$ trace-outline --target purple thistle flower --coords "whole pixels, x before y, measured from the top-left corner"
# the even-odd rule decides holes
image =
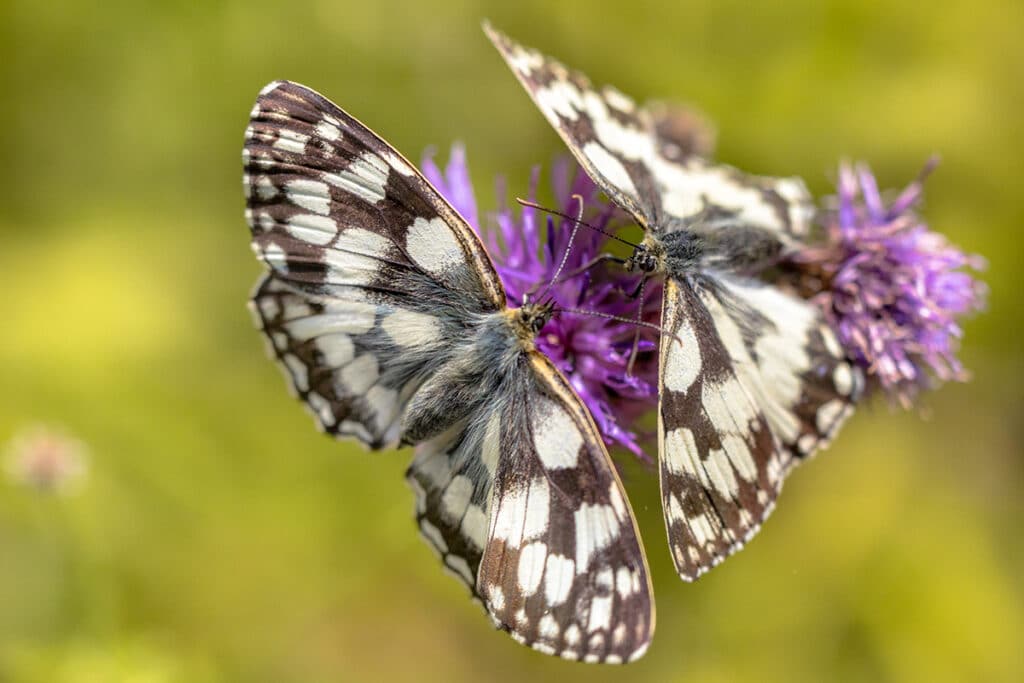
[[[908,408],[919,390],[942,381],[967,379],[968,375],[956,357],[957,341],[962,335],[958,317],[983,309],[986,286],[961,268],[980,270],[986,265],[979,256],[965,254],[927,226],[914,210],[923,195],[923,180],[938,162],[932,159],[920,175],[887,206],[878,189],[877,182],[866,165],[841,164],[834,208],[825,213],[826,246],[811,248],[798,256],[805,270],[817,270],[824,287],[814,297],[826,313],[847,352],[889,396]]]
[[[578,229],[558,282],[551,282],[568,248],[575,221],[539,215],[537,209],[523,206],[517,212],[503,202],[497,211],[488,215],[488,230],[482,230],[463,146],[454,145],[444,173],[428,154],[421,165],[427,178],[482,237],[505,288],[509,306],[522,306],[525,297],[535,300],[542,294],[556,303],[556,314],[539,333],[536,346],[563,372],[590,411],[607,445],[621,444],[645,461],[651,461],[639,444],[641,438],[628,426],[657,404],[656,332],[641,326],[639,353],[631,376],[627,376],[627,367],[637,325],[600,316],[613,316],[635,320],[640,301],[629,297],[640,281],[620,268],[608,268],[595,260],[601,255],[608,236],[582,226]],[[583,221],[602,230],[625,217],[612,204],[601,199],[598,190],[588,176],[562,158],[552,166],[552,182],[557,210],[575,217],[580,207],[573,194],[583,197]],[[645,292],[642,320],[656,324],[660,317],[661,285],[649,282]],[[535,200],[540,169],[533,170],[528,198]],[[505,197],[504,183],[498,182],[498,196]],[[597,315],[565,311],[591,311]]]

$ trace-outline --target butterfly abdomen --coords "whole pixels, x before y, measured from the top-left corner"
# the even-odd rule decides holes
[[[741,224],[723,226],[716,226],[713,230],[683,229],[670,232],[660,238],[664,249],[664,270],[671,277],[680,278],[708,269],[720,269],[746,274],[755,274],[776,262],[783,250],[783,244],[770,233],[758,228]]]
[[[709,231],[705,237],[706,251],[706,262],[708,266],[724,268],[739,273],[754,274],[777,262],[783,250],[783,245],[775,234],[760,228],[744,224],[735,224]]]

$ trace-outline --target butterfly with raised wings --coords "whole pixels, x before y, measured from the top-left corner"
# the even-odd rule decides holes
[[[535,347],[534,338],[554,311],[542,301],[511,309],[492,263],[471,227],[406,159],[362,124],[315,91],[290,82],[274,82],[262,90],[252,111],[243,153],[247,216],[256,255],[269,267],[252,296],[251,307],[273,355],[282,365],[291,386],[324,431],[339,437],[354,437],[371,449],[416,445],[407,480],[415,492],[419,529],[449,569],[469,587],[498,626],[534,649],[569,659],[613,663],[634,660],[645,652],[655,627],[648,568],[631,507],[591,417],[562,374]]]
[[[485,31],[529,94],[589,175],[613,202],[628,212],[646,234],[625,266],[633,270],[664,276],[658,422],[661,494],[671,553],[680,577],[693,580],[743,546],[758,530],[771,511],[790,468],[829,443],[852,410],[864,383],[860,371],[847,360],[835,336],[815,306],[753,277],[800,247],[810,228],[815,208],[800,179],[753,176],[703,158],[700,140],[670,106],[642,107],[613,87],[595,88],[586,76],[517,43],[485,23]]]

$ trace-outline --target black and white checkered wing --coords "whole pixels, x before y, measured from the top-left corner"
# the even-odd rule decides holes
[[[503,309],[505,298],[500,282],[473,231],[409,162],[364,126],[318,93],[291,82],[274,82],[262,91],[252,112],[243,152],[246,211],[255,251],[270,270],[253,295],[252,308],[276,358],[282,363],[293,388],[312,411],[321,427],[335,435],[354,436],[374,449],[397,443],[402,406],[454,335],[462,334],[468,315]]]
[[[416,446],[414,459],[406,473],[406,479],[416,496],[416,515],[421,534],[439,556],[446,569],[467,586],[475,596],[479,597],[476,587],[480,560],[486,541],[494,475],[500,454],[500,411],[487,412],[486,417],[460,421],[444,432]]]
[[[495,397],[493,411],[420,447],[407,477],[417,493],[420,528],[446,564],[480,598],[494,622],[519,641],[545,653],[588,662],[622,663],[633,660],[645,653],[654,629],[653,601],[645,556],[629,503],[594,424],[566,382],[545,357],[535,352],[510,382],[507,394]]]
[[[750,540],[772,509],[790,467],[827,444],[852,410],[862,385],[861,373],[845,359],[833,333],[816,308],[773,287],[727,275],[693,277],[681,282],[667,280],[662,322],[659,421],[661,484],[664,511],[672,555],[681,578],[693,580]]]
[[[638,106],[632,99],[611,87],[595,88],[587,77],[534,50],[521,45],[486,24],[484,29],[528,93],[586,171],[614,202],[628,211],[644,229],[661,233],[687,225],[710,209],[717,216],[725,215],[747,228],[766,230],[785,246],[807,234],[813,214],[812,199],[800,179],[759,177],[705,159],[702,153],[710,150],[711,142],[700,138],[699,129],[687,122],[678,111],[667,110],[664,105]]]
[[[499,626],[540,651],[588,661],[623,662],[642,655],[653,631],[653,604],[645,559],[630,507],[592,420],[564,379],[540,353],[518,349],[512,330],[493,323],[508,314],[501,284],[473,231],[407,161],[376,135],[321,96],[297,84],[279,82],[264,88],[252,113],[244,153],[247,212],[255,250],[269,268],[252,297],[253,312],[293,386],[325,430],[380,448],[403,441],[416,443],[416,454],[406,476],[417,495],[417,517],[422,533],[443,558],[444,565],[470,586]],[[478,388],[457,387],[460,377],[487,377],[497,388],[481,396]]]

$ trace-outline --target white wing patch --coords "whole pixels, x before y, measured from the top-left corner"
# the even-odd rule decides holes
[[[583,439],[571,417],[555,402],[541,398],[537,403],[534,412],[534,430],[533,437],[536,450],[546,468],[550,470],[576,467],[580,448],[583,444]]]
[[[582,153],[599,173],[623,192],[632,196],[638,195],[637,190],[629,173],[621,161],[607,150],[607,148],[597,143],[592,142],[586,144],[583,148]]]
[[[325,182],[301,178],[289,181],[285,185],[285,191],[290,201],[296,205],[320,215],[327,216],[330,212],[331,197],[329,188]],[[260,180],[267,181],[265,185],[274,190],[268,197],[265,191],[260,198],[271,199],[276,193],[276,189],[265,177]],[[258,193],[265,186],[259,185],[257,189]]]
[[[684,319],[680,321],[679,327],[674,337],[668,340],[670,351],[662,361],[665,365],[664,372],[666,386],[673,391],[686,392],[694,382],[700,374],[702,366],[699,345],[692,325]]]
[[[375,204],[385,198],[385,187],[389,173],[389,166],[376,154],[367,152],[355,160],[348,169],[335,173],[326,173],[322,176],[326,182],[342,191],[371,204]]]
[[[297,214],[292,216],[287,220],[286,229],[291,236],[300,241],[308,242],[315,245],[322,246],[330,243],[337,234],[338,227],[336,222],[331,217],[317,214]]]
[[[576,561],[577,573],[584,574],[588,569],[592,558],[617,538],[619,526],[616,513],[610,505],[584,503],[575,511],[576,545]]]
[[[557,554],[553,554],[547,558],[545,581],[545,596],[549,605],[558,606],[565,602],[569,595],[575,578],[575,564],[573,560]]]
[[[395,345],[401,347],[423,347],[443,342],[443,333],[439,320],[434,316],[406,309],[397,309],[383,317],[381,327]]]
[[[413,261],[429,273],[440,276],[453,266],[465,261],[464,252],[455,236],[440,219],[426,220],[418,217],[408,231],[406,239],[406,248]]]

